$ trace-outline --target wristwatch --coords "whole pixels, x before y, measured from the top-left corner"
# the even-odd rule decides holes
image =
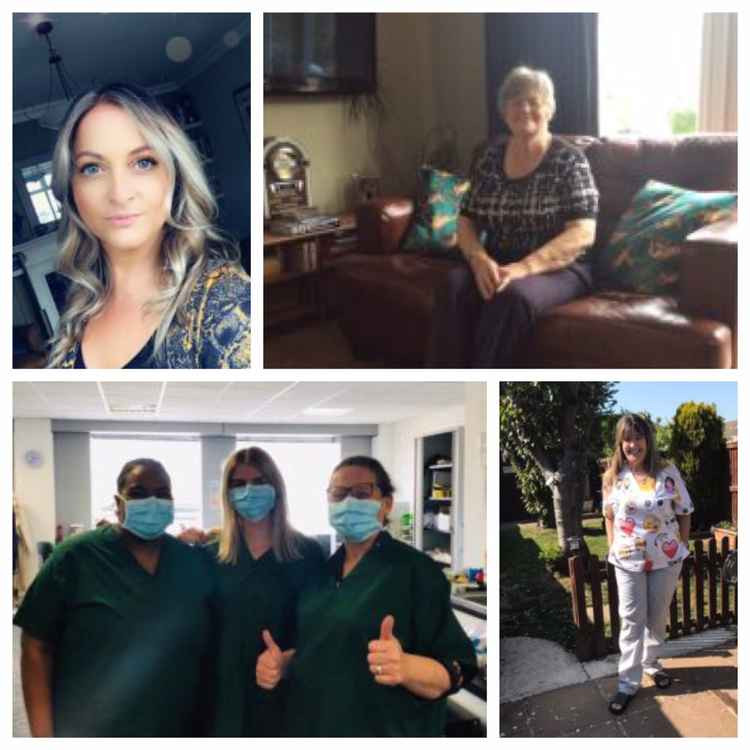
[[[455,693],[463,686],[463,672],[460,664],[457,661],[453,661],[445,665],[450,678],[450,693]]]

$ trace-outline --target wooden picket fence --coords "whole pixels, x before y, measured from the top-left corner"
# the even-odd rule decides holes
[[[684,560],[678,588],[682,587],[682,606],[678,608],[677,590],[671,603],[668,636],[669,640],[715,627],[724,627],[737,622],[737,586],[734,586],[734,597],[730,608],[730,584],[723,580],[721,570],[729,552],[729,538],[723,538],[720,552],[714,539],[709,540],[707,554],[702,540],[695,541],[695,553]],[[617,652],[620,626],[615,568],[605,560],[600,561],[595,554],[588,557],[576,556],[569,558],[574,623],[577,627],[576,654],[580,660],[585,661]],[[611,633],[607,636],[605,628],[603,586],[608,587],[608,610]],[[590,592],[592,618],[587,611],[587,588]],[[704,614],[707,596],[708,614]],[[694,582],[695,596],[690,593]]]

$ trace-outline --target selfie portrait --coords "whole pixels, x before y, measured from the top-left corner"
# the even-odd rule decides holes
[[[13,23],[13,368],[213,369],[250,367],[250,177],[249,156],[250,14],[149,13],[15,13]]]

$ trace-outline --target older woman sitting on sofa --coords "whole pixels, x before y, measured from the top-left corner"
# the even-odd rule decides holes
[[[547,72],[517,66],[508,75],[500,88],[498,98],[499,111],[511,132],[510,137],[490,145],[475,166],[471,188],[465,197],[458,223],[458,245],[468,265],[450,271],[436,301],[428,365],[434,367],[509,367],[514,351],[531,330],[539,313],[589,292],[592,284],[591,270],[584,253],[594,242],[599,198],[588,161],[582,152],[550,134],[548,127],[555,111],[554,86]]]

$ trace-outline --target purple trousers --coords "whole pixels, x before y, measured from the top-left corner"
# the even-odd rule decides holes
[[[433,322],[426,366],[436,368],[458,368],[462,367],[489,368],[511,367],[519,344],[528,337],[539,315],[549,309],[585,294],[592,287],[586,273],[570,267],[557,271],[529,276],[512,282],[501,292],[488,301],[482,299],[470,267],[464,265],[450,270],[436,293],[433,311]]]

